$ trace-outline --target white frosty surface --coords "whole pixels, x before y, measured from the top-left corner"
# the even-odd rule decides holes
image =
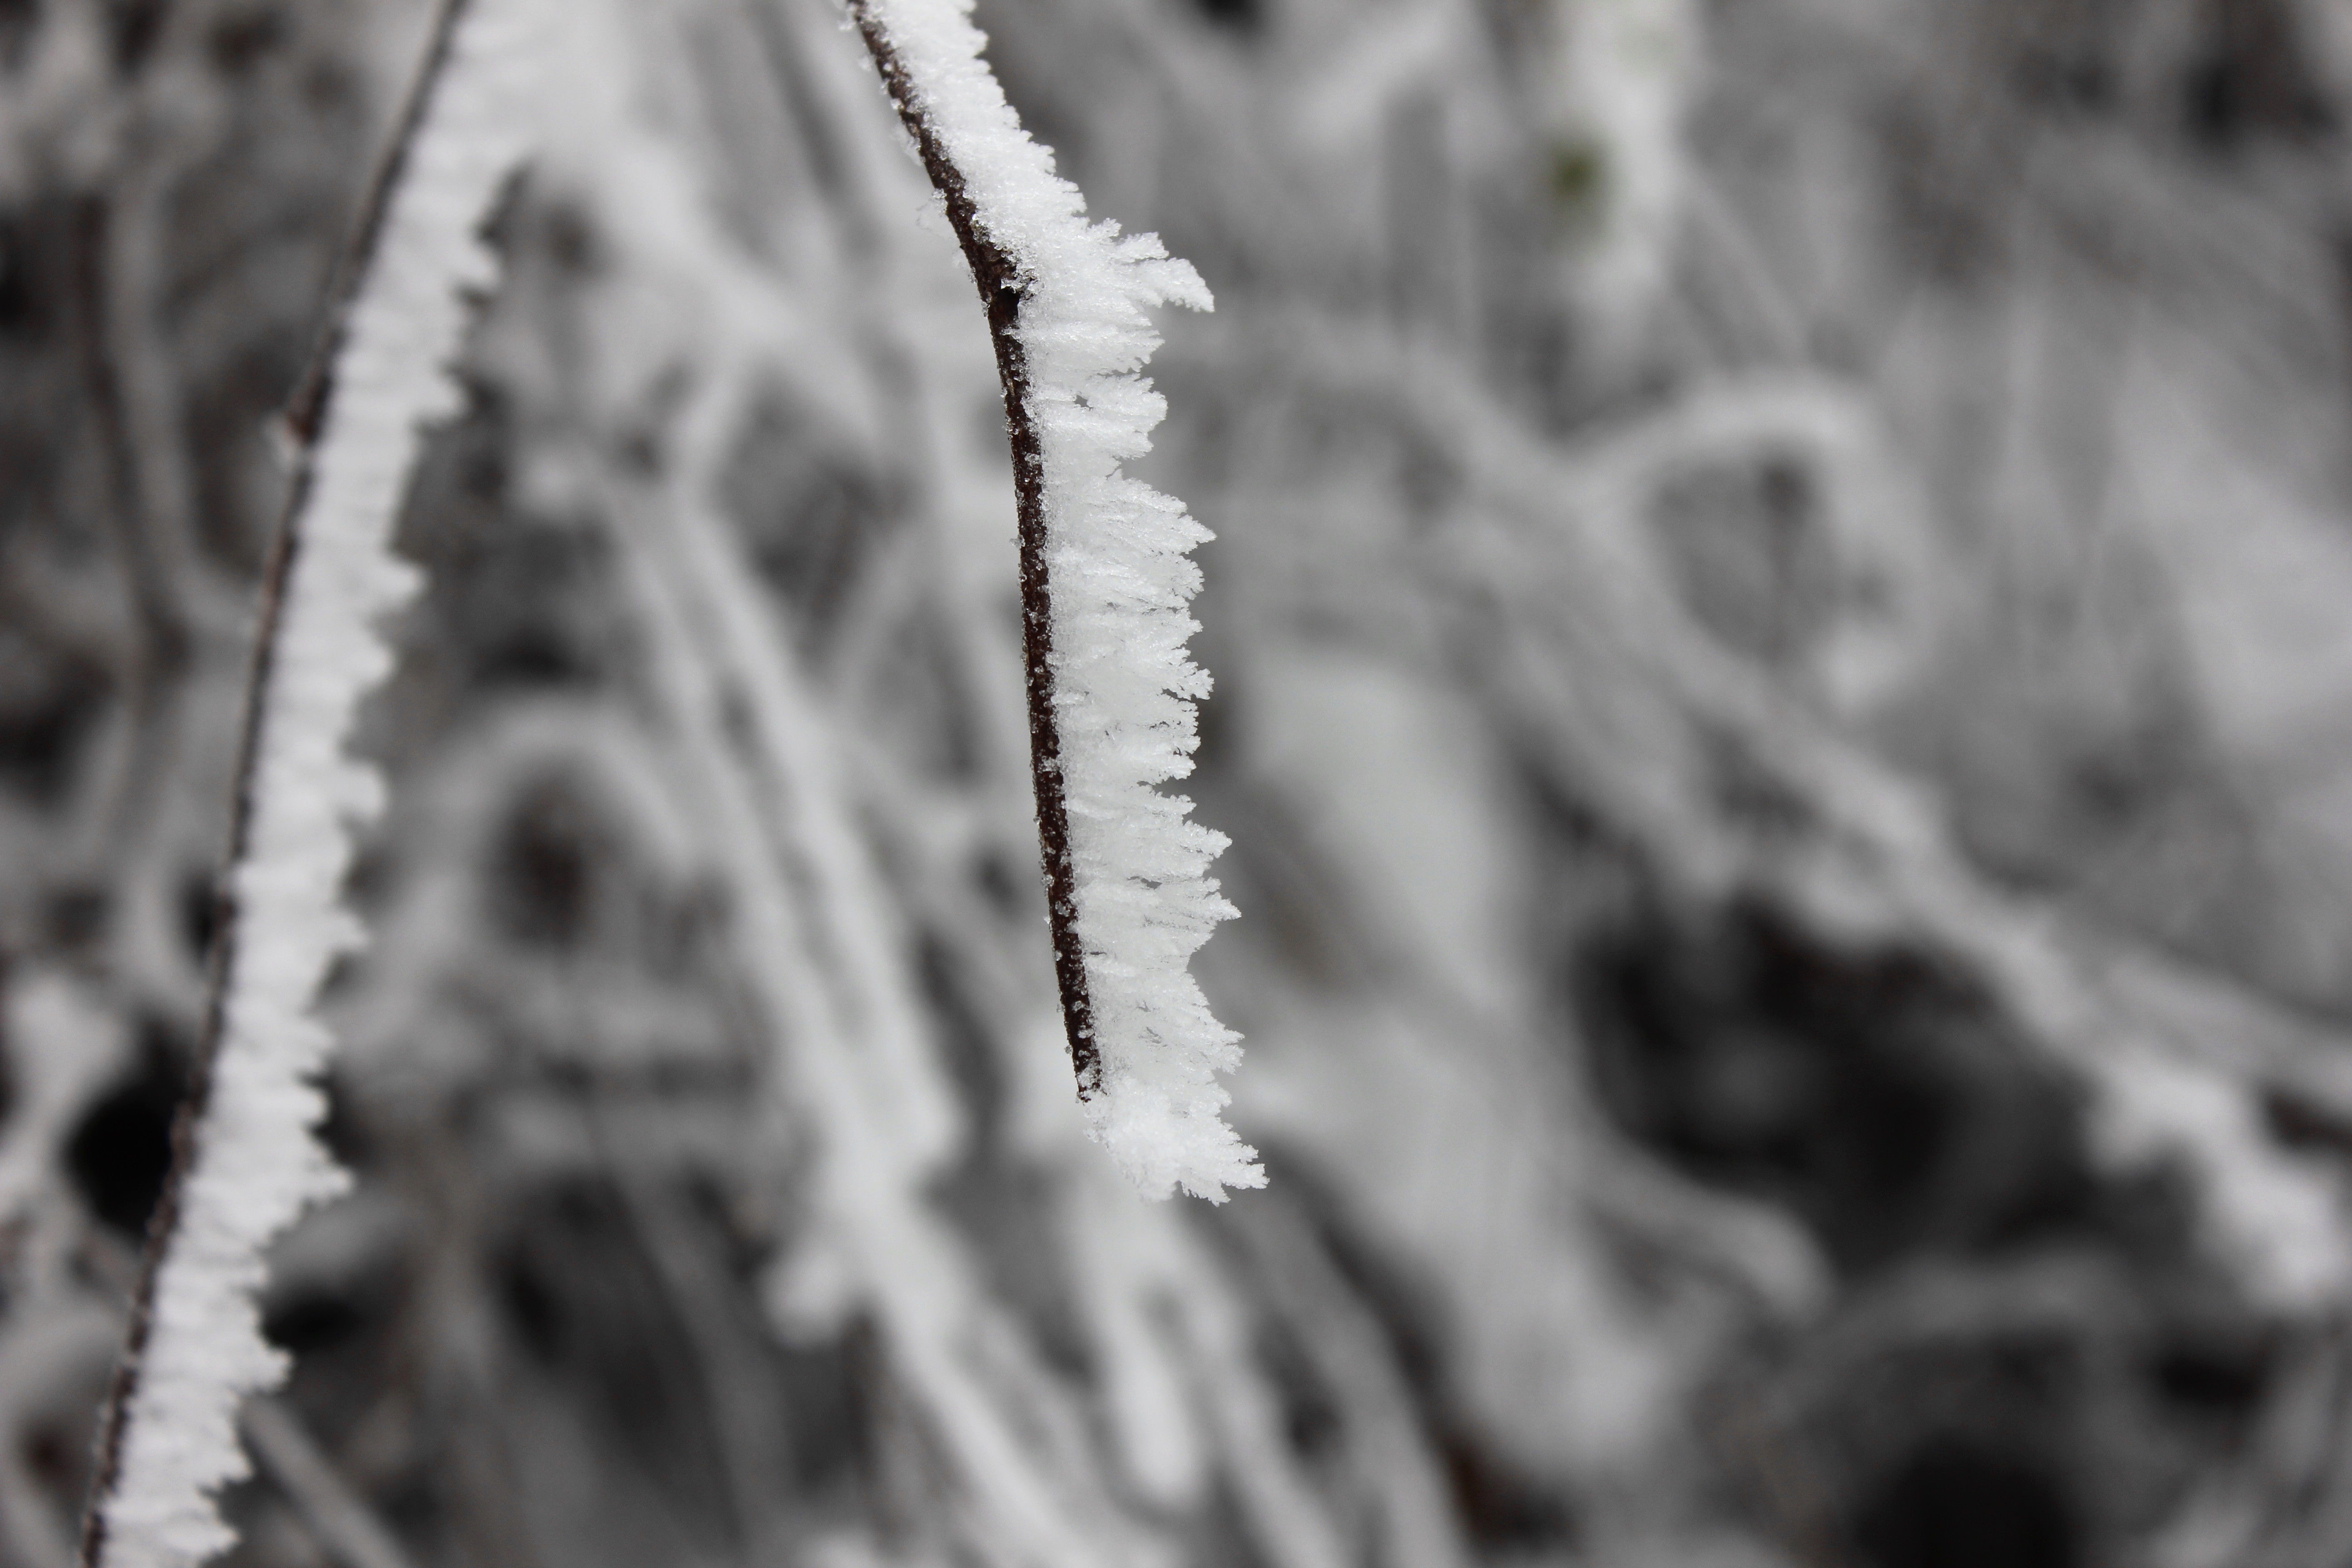
[[[235,873],[239,915],[220,1050],[177,1225],[157,1278],[151,1333],[128,1417],[120,1480],[105,1511],[108,1568],[191,1568],[234,1543],[212,1494],[249,1469],[235,1432],[241,1398],[280,1379],[285,1358],[262,1340],[256,1292],[265,1279],[264,1248],[310,1204],[339,1192],[345,1177],[313,1135],[324,1101],[314,1081],[332,1042],[311,1009],[328,965],[362,936],[340,898],[352,854],[351,824],[376,811],[382,786],[373,769],[344,754],[356,705],[392,667],[376,623],[414,592],[417,574],[391,554],[391,537],[424,423],[457,410],[457,391],[445,371],[467,322],[466,294],[492,282],[495,264],[476,233],[501,182],[521,155],[520,96],[539,0],[475,0],[393,202],[374,263],[338,357],[333,401],[320,440],[267,691],[248,847]]]
[[[2352,1250],[2345,1239],[2340,1191],[2322,1163],[2282,1149],[2263,1127],[2262,1111],[2246,1085],[2201,1064],[2172,1061],[2150,1054],[2118,1058],[2096,1071],[2093,1124],[2094,1150],[2114,1167],[2130,1169],[2167,1158],[2184,1159],[2202,1176],[2207,1239],[2226,1260],[2251,1298],[2289,1312],[2314,1311],[2341,1300],[2352,1277]]]
[[[1043,454],[1055,695],[1080,935],[1103,1072],[1100,1093],[1086,1106],[1091,1133],[1146,1194],[1163,1197],[1176,1188],[1219,1202],[1227,1187],[1262,1186],[1265,1173],[1220,1116],[1229,1098],[1215,1079],[1239,1063],[1238,1037],[1215,1020],[1187,965],[1217,922],[1235,913],[1205,872],[1226,840],[1190,819],[1191,802],[1157,787],[1192,772],[1196,700],[1210,686],[1185,647],[1197,626],[1186,609],[1202,579],[1189,552],[1209,536],[1177,500],[1124,475],[1119,465],[1145,452],[1166,405],[1138,373],[1160,342],[1147,311],[1163,302],[1211,309],[1210,293],[1188,263],[1169,258],[1155,235],[1119,237],[1115,224],[1088,224],[1080,192],[1055,174],[1051,153],[1026,135],[981,54],[984,42],[961,0],[872,0],[867,7],[895,47],[945,150],[963,174],[982,227],[1019,268],[1026,291],[1018,323]]]

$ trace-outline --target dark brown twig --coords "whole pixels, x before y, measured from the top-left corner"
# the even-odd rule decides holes
[[[1079,933],[1058,723],[1054,706],[1052,601],[1047,569],[1043,458],[1037,426],[1029,406],[1030,385],[1024,348],[1016,330],[1027,287],[1016,263],[995,243],[980,219],[963,173],[949,154],[908,68],[868,0],[850,0],[850,13],[945,209],[975,279],[987,317],[1003,388],[1015,485],[1025,688],[1034,787],[1056,980],[1079,1100],[1091,1100],[1100,1089],[1101,1066]]]
[[[243,863],[249,848],[264,712],[291,569],[299,548],[299,526],[314,480],[316,447],[333,395],[335,369],[352,310],[373,268],[392,200],[449,57],[457,26],[469,0],[442,0],[423,62],[365,196],[358,223],[345,247],[328,301],[327,322],[286,417],[296,439],[295,462],[259,588],[255,637],[246,686],[226,864],[232,868]],[[185,1093],[173,1121],[172,1167],[150,1220],[123,1347],[100,1415],[93,1477],[85,1506],[79,1557],[79,1568],[100,1568],[108,1541],[105,1510],[120,1481],[128,1414],[150,1339],[157,1278],[180,1219],[184,1187],[196,1153],[197,1130],[207,1108],[224,1032],[226,989],[238,945],[238,905],[232,879],[225,877],[215,890],[215,932],[209,959],[206,1010]]]

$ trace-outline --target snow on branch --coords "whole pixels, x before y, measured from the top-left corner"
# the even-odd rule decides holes
[[[278,540],[266,574],[240,758],[232,854],[210,1008],[121,1362],[108,1403],[80,1556],[85,1568],[191,1568],[234,1543],[212,1494],[249,1469],[235,1428],[239,1401],[281,1378],[285,1357],[263,1341],[255,1293],[266,1277],[265,1248],[308,1205],[338,1192],[345,1178],[312,1132],[325,1107],[314,1081],[333,1043],[313,1007],[328,966],[362,937],[340,899],[352,853],[351,826],[379,807],[380,777],[344,752],[358,704],[392,668],[375,624],[414,593],[417,574],[391,554],[392,531],[425,423],[457,411],[457,393],[446,371],[467,320],[467,298],[493,281],[496,267],[478,231],[498,191],[526,149],[525,78],[534,51],[536,0],[444,0],[417,84],[377,176],[334,302],[329,335],[289,418],[301,444]]]
[[[1209,535],[1177,501],[1123,474],[1120,464],[1144,453],[1165,404],[1138,373],[1160,342],[1147,310],[1165,302],[1211,309],[1210,293],[1189,264],[1169,257],[1154,235],[1119,237],[1115,224],[1088,224],[1081,193],[1055,175],[1051,153],[1026,135],[985,61],[966,0],[851,0],[851,13],[946,210],[983,300],[1003,384],[1016,484],[1027,705],[1040,840],[1065,1030],[1090,1131],[1143,1192],[1163,1197],[1175,1187],[1219,1202],[1226,1187],[1263,1185],[1263,1170],[1219,1116],[1228,1099],[1215,1075],[1238,1064],[1238,1038],[1216,1021],[1186,966],[1216,923],[1234,913],[1205,872],[1225,840],[1188,818],[1192,803],[1156,787],[1190,773],[1196,737],[1194,702],[1210,686],[1185,647],[1196,626],[1186,609],[1201,577],[1188,552]]]

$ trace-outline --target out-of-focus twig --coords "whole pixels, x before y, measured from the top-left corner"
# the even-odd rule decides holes
[[[263,694],[269,686],[295,558],[301,543],[297,530],[312,486],[317,442],[333,390],[333,373],[349,319],[384,231],[392,200],[445,67],[468,0],[443,0],[421,68],[370,190],[329,306],[328,324],[289,416],[299,453],[261,584],[237,756],[227,863],[241,864],[249,847],[257,807],[255,789],[263,740]],[[158,1278],[180,1218],[183,1195],[196,1155],[195,1132],[211,1098],[213,1077],[226,1028],[227,988],[238,948],[237,901],[226,884],[216,891],[207,1008],[185,1095],[173,1125],[172,1166],[152,1217],[122,1354],[102,1410],[96,1466],[84,1515],[79,1557],[84,1568],[95,1568],[105,1560],[106,1510],[121,1476],[128,1415],[152,1332]]]

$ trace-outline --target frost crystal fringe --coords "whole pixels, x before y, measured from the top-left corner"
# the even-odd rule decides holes
[[[264,1249],[308,1205],[338,1192],[345,1177],[313,1135],[324,1101],[313,1081],[332,1044],[312,1006],[329,964],[362,937],[339,899],[352,853],[349,825],[378,808],[380,778],[343,752],[358,703],[392,667],[375,623],[410,597],[417,574],[391,555],[391,534],[425,422],[456,412],[459,400],[444,367],[460,343],[467,295],[494,280],[494,262],[476,233],[500,184],[524,152],[523,74],[533,53],[531,0],[446,0],[414,100],[397,132],[355,250],[346,310],[292,416],[305,440],[265,599],[243,757],[231,895],[204,1058],[179,1135],[180,1163],[154,1226],[147,1276],[109,1409],[81,1561],[126,1568],[191,1568],[234,1543],[211,1494],[249,1469],[235,1432],[239,1401],[281,1378],[285,1357],[262,1341],[256,1292],[265,1279]]]
[[[1066,1031],[1090,1131],[1144,1193],[1163,1197],[1174,1187],[1219,1202],[1226,1187],[1263,1185],[1263,1170],[1219,1116],[1228,1099],[1215,1076],[1238,1065],[1238,1037],[1217,1023],[1187,968],[1192,955],[1232,910],[1205,872],[1225,840],[1189,819],[1191,803],[1155,787],[1191,773],[1197,700],[1210,685],[1186,652],[1200,573],[1188,552],[1208,536],[1177,501],[1122,474],[1120,464],[1144,453],[1165,403],[1137,373],[1160,343],[1146,311],[1166,302],[1211,309],[1209,292],[1188,263],[1169,258],[1155,236],[1118,237],[1116,225],[1087,223],[1081,193],[1054,174],[1051,153],[1024,133],[986,63],[964,0],[851,0],[852,14],[945,205],[986,306],[1005,396],[1017,487],[1029,717],[1042,852]]]

